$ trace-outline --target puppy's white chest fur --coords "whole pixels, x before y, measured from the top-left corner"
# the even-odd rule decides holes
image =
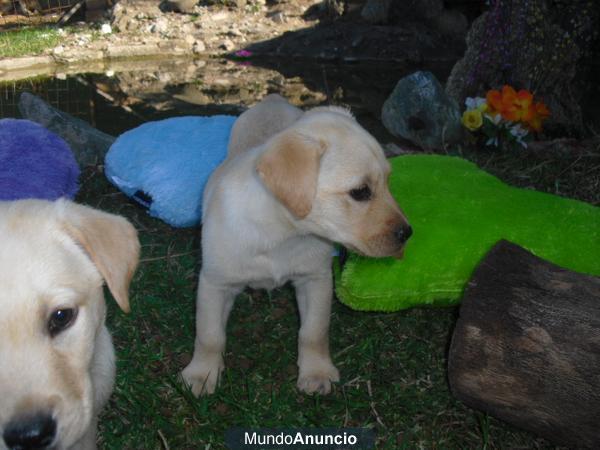
[[[301,236],[289,239],[272,248],[266,249],[262,252],[258,252],[245,263],[246,268],[242,271],[243,283],[255,288],[271,289],[280,286],[288,281],[310,276],[316,273],[327,273],[331,259],[331,246],[311,236]]]
[[[251,223],[242,228],[229,231],[229,238],[217,248],[207,246],[203,248],[203,270],[214,280],[219,280],[221,284],[240,287],[247,286],[258,288],[272,289],[282,285],[286,282],[330,272],[332,247],[330,243],[311,235],[282,236],[275,229],[267,230],[257,225],[258,230]],[[203,239],[210,240],[217,229],[221,232],[228,225],[213,223],[208,220],[203,229]],[[279,239],[270,240],[278,235]]]

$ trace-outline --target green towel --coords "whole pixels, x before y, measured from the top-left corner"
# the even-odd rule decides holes
[[[336,292],[339,299],[348,306],[358,310],[394,311],[420,305],[451,305],[459,302],[466,284],[476,266],[497,241],[504,239],[514,242],[542,258],[574,271],[600,276],[600,209],[586,203],[536,191],[511,187],[462,158],[434,155],[407,155],[391,159],[390,190],[409,219],[414,233],[408,242],[403,260],[388,258],[376,259],[364,257],[351,253],[342,270],[336,265]]]

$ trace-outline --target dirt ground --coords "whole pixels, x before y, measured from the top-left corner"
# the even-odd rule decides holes
[[[120,0],[93,23],[83,22],[86,12],[82,9],[68,22],[75,25],[74,33],[66,36],[60,50],[61,56],[73,50],[75,54],[69,59],[76,59],[78,51],[86,60],[85,50],[101,48],[103,44],[113,46],[152,42],[170,42],[199,54],[227,53],[247,48],[257,56],[277,56],[351,62],[356,61],[376,61],[413,62],[450,61],[458,59],[464,50],[465,25],[468,18],[474,16],[476,8],[470,8],[465,14],[457,12],[460,21],[448,24],[442,31],[430,21],[415,16],[391,17],[385,23],[370,23],[361,16],[362,1],[346,1],[343,15],[332,13],[326,2],[317,0],[246,1],[244,6],[235,6],[233,2],[201,2],[187,13],[169,11],[169,7],[155,0]],[[61,15],[34,15],[0,15],[0,30],[13,29],[17,27],[56,23]],[[81,40],[79,35],[99,30],[101,24],[109,24],[113,27],[108,34],[95,33],[91,45],[88,39]],[[173,46],[163,45],[165,54],[173,51]],[[55,49],[48,49],[47,54],[56,54]]]

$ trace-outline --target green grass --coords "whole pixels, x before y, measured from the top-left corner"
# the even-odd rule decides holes
[[[59,35],[57,29],[49,26],[41,27],[26,27],[16,30],[0,31],[0,57],[14,57],[35,55],[39,55],[45,50],[54,47],[59,44],[63,37]]]
[[[107,183],[100,172],[87,170],[78,201],[127,216],[139,230],[142,244],[142,261],[132,284],[132,313],[126,316],[110,300],[108,326],[113,335],[118,359],[117,379],[114,394],[101,416],[99,441],[102,449],[224,449],[224,432],[231,426],[266,427],[369,427],[376,430],[378,449],[511,449],[554,448],[544,441],[465,406],[451,396],[446,378],[447,348],[457,313],[456,309],[415,309],[391,314],[363,313],[350,310],[338,302],[334,303],[331,326],[331,347],[334,362],[340,370],[342,379],[329,396],[307,396],[296,391],[296,341],[298,320],[293,291],[289,286],[271,292],[249,291],[239,296],[228,326],[227,369],[221,386],[214,396],[197,399],[178,381],[178,374],[191,358],[194,336],[195,289],[199,264],[199,233],[195,230],[174,229],[148,216]]]

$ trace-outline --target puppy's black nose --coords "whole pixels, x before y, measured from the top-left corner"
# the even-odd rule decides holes
[[[403,243],[407,241],[413,233],[413,231],[410,225],[406,225],[397,229],[394,233],[398,241],[402,242]]]
[[[40,450],[48,448],[54,440],[56,433],[56,423],[50,414],[37,414],[35,415],[19,417],[12,420],[8,423],[4,431],[3,436],[5,442],[8,448],[12,450]]]

